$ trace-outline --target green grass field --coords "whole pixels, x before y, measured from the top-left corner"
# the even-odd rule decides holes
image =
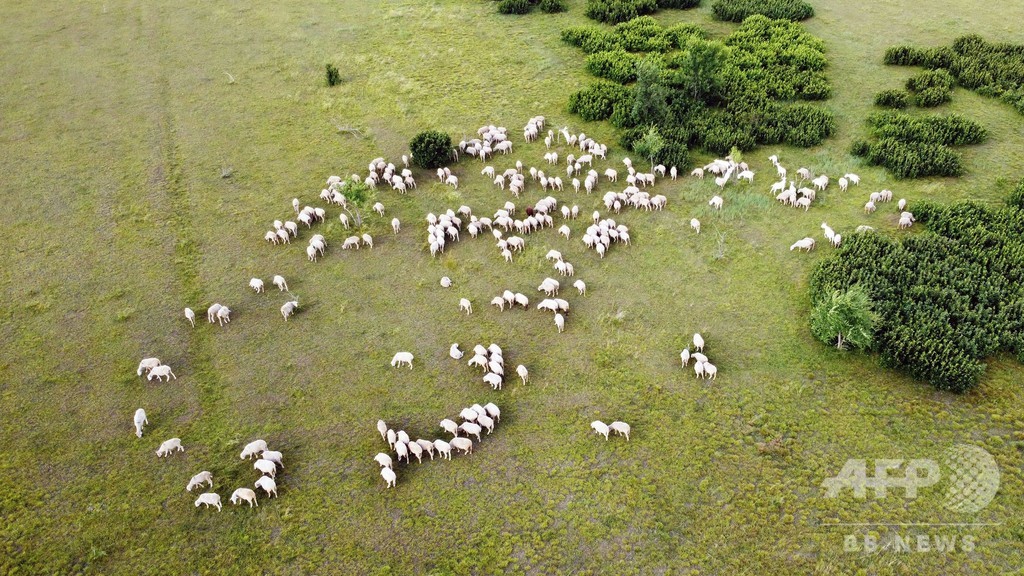
[[[589,218],[574,221],[571,243],[549,230],[527,236],[525,253],[505,265],[488,238],[461,241],[436,260],[425,250],[423,215],[466,204],[487,215],[510,198],[483,179],[477,159],[453,167],[464,183],[456,193],[418,171],[419,190],[403,197],[378,189],[388,215],[368,218],[376,248],[342,253],[338,207],[328,207],[328,255],[313,265],[302,254],[310,232],[285,249],[261,241],[272,220],[290,216],[292,196],[312,205],[328,174],[364,173],[371,157],[398,158],[415,132],[436,127],[459,140],[487,122],[509,127],[517,151],[490,163],[503,170],[517,159],[540,168],[544,144],[523,144],[521,127],[535,114],[611,145],[608,165],[621,166],[616,136],[609,125],[584,123],[564,111],[569,94],[588,83],[581,52],[559,41],[561,27],[585,22],[581,0],[567,14],[503,17],[485,0],[215,2],[123,0],[51,4],[14,0],[0,4],[5,43],[0,78],[0,189],[3,193],[0,299],[0,572],[15,574],[496,574],[1006,574],[1024,570],[1024,394],[1021,365],[1009,357],[992,358],[982,385],[966,396],[947,395],[879,365],[868,355],[837,352],[812,339],[808,327],[807,277],[814,262],[829,253],[817,227],[825,219],[843,235],[862,223],[896,236],[897,214],[890,204],[868,217],[860,211],[868,193],[888,186],[901,198],[1000,202],[1024,172],[1024,119],[1008,106],[958,88],[946,110],[962,113],[990,130],[988,143],[965,149],[966,177],[896,182],[847,155],[879,90],[900,87],[914,69],[882,66],[882,52],[891,44],[941,45],[972,31],[992,41],[1024,43],[1024,3],[816,0],[807,28],[827,42],[838,134],[819,149],[762,148],[746,156],[759,175],[749,193],[732,187],[720,215],[706,208],[715,184],[686,178],[656,185],[670,199],[666,212],[622,212],[634,240],[600,259],[578,241]],[[820,485],[852,458],[933,458],[961,442],[991,451],[1002,471],[1000,492],[984,511],[966,516],[942,508],[944,483],[908,501],[897,488],[884,500],[827,499]],[[373,425],[379,417],[419,438],[442,437],[436,422],[473,403],[501,406],[502,423],[470,456],[400,467],[397,489],[386,489],[372,457],[384,447]],[[555,272],[543,258],[549,247],[561,250],[588,285],[588,297],[566,296],[573,308],[564,334],[536,310],[500,313],[486,302],[506,288],[537,298],[536,284]],[[831,188],[808,213],[781,207],[767,197],[773,152],[789,167],[834,175],[856,170],[863,183],[845,194]],[[229,493],[258,477],[237,455],[244,443],[260,436],[286,455],[277,498],[251,509],[227,504]],[[527,364],[532,382],[492,392],[473,370],[447,357],[450,343],[500,343],[508,365]],[[844,536],[974,536],[972,551],[844,553]],[[679,367],[678,351],[700,331],[720,376],[705,384]],[[287,324],[278,313],[283,294],[252,294],[247,279],[283,274],[303,307]],[[225,510],[198,510],[184,488],[192,473],[212,470]],[[202,313],[215,300],[235,311],[230,326],[188,325],[180,312],[187,305]],[[159,385],[135,376],[136,363],[153,355],[174,367],[178,380]],[[713,21],[707,0],[696,11],[660,13],[663,22],[694,21],[721,35],[735,26]],[[631,422],[634,436],[605,442],[588,429],[591,419]],[[826,523],[987,523],[969,527],[833,527]],[[577,196],[570,190],[553,195],[589,213],[600,205],[600,194]],[[416,354],[415,370],[390,369],[387,362],[398,349]],[[181,436],[186,452],[158,460],[159,442]],[[810,256],[791,253],[787,246],[807,234],[820,239]],[[141,405],[151,420],[141,441],[133,435],[132,414]],[[337,63],[345,82],[324,87],[324,62]],[[457,312],[461,296],[474,300],[472,317]],[[705,223],[699,237],[687,228],[693,215]],[[387,223],[396,214],[404,226],[396,238]],[[442,274],[454,278],[452,290],[437,286]],[[541,197],[530,186],[520,205]]]

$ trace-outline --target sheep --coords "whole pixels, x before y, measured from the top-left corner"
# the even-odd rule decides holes
[[[703,365],[704,366],[705,378],[708,379],[714,380],[716,376],[717,372],[717,367],[709,362],[704,362]]]
[[[501,253],[505,261],[508,263],[512,262],[513,258],[512,252],[511,251],[507,249],[502,249]]]
[[[578,290],[579,295],[586,295],[586,284],[581,280],[577,280],[573,283],[573,287]]]
[[[406,352],[397,352],[393,357],[391,361],[391,367],[400,366],[403,364],[407,364],[411,371],[412,367],[412,363],[414,358],[413,354]]]
[[[394,444],[393,449],[396,451],[397,459],[400,463],[404,457],[406,463],[409,463],[409,452],[408,447],[405,442],[399,440]]]
[[[226,306],[221,306],[221,308],[216,312],[216,316],[221,326],[226,322],[230,323],[230,316],[231,310]]]
[[[840,245],[842,241],[842,235],[840,234],[836,234],[830,239],[830,243],[831,243],[833,247],[838,248]]]
[[[814,249],[815,243],[814,238],[806,237],[792,244],[789,251],[792,251],[797,249],[801,250],[805,250],[809,252]]]
[[[697,378],[704,378],[704,363],[700,362],[701,361],[696,361],[694,366],[694,370]]]
[[[529,299],[525,295],[520,293],[515,293],[514,298],[515,304],[520,305],[524,308],[528,308],[529,304]]]
[[[448,175],[445,179],[444,183],[451,186],[457,190],[458,188],[459,181],[457,177],[453,175]]]
[[[299,305],[298,301],[289,301],[280,307],[280,311],[285,321],[287,321],[289,316],[293,315],[295,311]]]
[[[347,215],[345,213],[341,213],[339,216],[339,220],[342,224],[345,229],[349,229],[349,219]]]
[[[190,308],[186,307],[184,310],[184,314],[186,318],[190,323],[192,327],[195,327],[195,323],[196,315],[194,311]]]
[[[691,171],[691,176],[697,177],[699,179],[703,179],[704,177],[704,171],[703,169],[698,167]]]
[[[500,376],[504,376],[504,372],[502,363],[503,361],[500,356],[495,355],[494,358],[497,358],[497,360],[492,359],[492,360],[488,362],[487,369],[490,372],[496,374]]]
[[[529,375],[527,368],[521,364],[517,366],[516,371],[520,378],[521,378],[524,385],[527,384]]]
[[[472,306],[470,300],[464,298],[460,298],[459,305],[460,311],[465,311],[469,316],[472,312]]]
[[[551,249],[546,255],[545,258],[550,261],[563,261],[562,255],[559,251]]]
[[[154,368],[148,373],[147,379],[151,381],[155,376],[159,381],[162,377],[165,381],[169,381],[172,376],[175,380],[176,377],[171,370],[171,367],[167,365],[162,365]]]
[[[432,460],[434,459],[434,455],[435,447],[433,443],[429,441],[422,439],[416,439],[415,444],[419,446],[422,454],[422,450],[423,451],[427,452]]]
[[[440,423],[440,427],[447,432],[454,436],[458,436],[458,425],[453,421],[449,419],[443,419]]]
[[[691,355],[691,358],[698,362],[705,363],[709,360],[703,353],[694,351]]]
[[[486,355],[477,353],[468,361],[468,366],[475,366],[483,368],[486,370],[488,362]]]
[[[403,430],[399,430],[396,435],[398,441],[402,443],[408,444],[411,440],[408,434]]]
[[[754,172],[748,169],[742,171],[737,174],[737,179],[740,180],[740,179],[745,180],[749,183],[753,183]]]
[[[843,176],[848,179],[851,184],[855,185],[859,185],[859,183],[860,179],[858,175],[852,173],[848,173]]]
[[[267,443],[261,439],[257,439],[245,445],[240,455],[240,459],[248,459],[253,456],[256,456],[266,450],[267,450]]]
[[[237,505],[244,501],[249,503],[250,507],[257,506],[258,508],[258,503],[256,500],[256,494],[252,489],[241,487],[234,491],[230,499],[230,502]]]
[[[204,493],[199,495],[199,496],[195,502],[195,507],[199,507],[201,504],[205,504],[207,508],[214,506],[221,512],[222,506],[220,496],[215,493]]]
[[[272,243],[272,244],[277,245],[279,241],[279,237],[276,231],[267,231],[264,236],[265,240]]]
[[[504,311],[505,299],[500,296],[497,296],[492,299],[490,303],[493,305],[498,306],[501,311]]]
[[[264,283],[261,279],[257,278],[252,278],[249,283],[249,287],[253,289],[256,293],[260,293],[264,291]]]
[[[362,235],[362,240],[363,244],[369,246],[370,250],[371,249],[373,248],[373,241],[372,237],[368,234],[363,233],[365,234]]]
[[[216,323],[216,314],[222,307],[219,303],[215,303],[209,307],[207,312],[208,322],[211,323]]]
[[[911,227],[913,223],[913,219],[906,217],[900,217],[898,224],[898,228],[903,229]]]
[[[300,210],[299,211],[300,202],[297,197],[292,199],[292,204],[294,211],[298,214]]]
[[[720,196],[716,195],[711,199],[708,203],[711,207],[717,210],[721,209],[723,204],[723,200]]]
[[[847,189],[849,184],[849,180],[845,177],[841,177],[838,181],[840,191],[845,192]]]
[[[900,198],[897,205],[899,211],[904,211],[907,205],[907,200],[902,198]]]
[[[272,478],[268,476],[262,476],[255,482],[254,486],[257,488],[263,489],[267,496],[277,497],[277,490],[276,481]]]
[[[409,453],[416,457],[417,457],[418,463],[422,463],[422,458],[423,448],[418,444],[414,442],[410,442],[405,444],[407,448]],[[408,456],[407,461],[408,463]]]
[[[388,429],[386,433],[386,440],[388,443],[390,449],[394,449],[394,447],[397,441],[397,436],[394,430]]]
[[[492,403],[488,403],[483,406],[488,416],[492,418],[496,421],[500,421],[500,410],[497,406]]]
[[[199,487],[204,483],[207,483],[212,489],[213,483],[213,476],[211,472],[207,471],[202,471],[191,478],[186,488],[187,492],[191,492],[194,488]]]
[[[284,470],[283,459],[283,454],[278,451],[264,450],[261,454],[261,458],[273,462],[278,465]]]
[[[495,390],[500,390],[502,387],[502,379],[500,375],[490,372],[484,375],[483,380],[486,384],[488,384]]]
[[[564,331],[565,320],[563,315],[559,313],[556,313],[554,319],[557,328],[559,333]]]
[[[296,237],[298,232],[298,226],[295,222],[291,221],[285,221],[283,227],[292,237]]]
[[[276,478],[276,464],[271,461],[263,459],[258,459],[254,464],[253,468],[259,471],[263,474],[270,476],[272,478]]]
[[[874,201],[873,200],[869,200],[864,206],[864,212],[867,214],[873,213],[876,209],[876,206]]]
[[[380,472],[381,477],[386,481],[386,486],[389,488],[396,487],[397,476],[395,472],[389,468],[382,468]]]
[[[283,229],[276,231],[276,235],[280,242],[288,244],[291,237],[287,231]]]
[[[631,428],[627,423],[619,421],[613,421],[608,427],[612,430],[616,432],[617,434],[625,436],[627,441],[629,440],[629,436]]]
[[[433,442],[434,447],[437,451],[440,458],[446,458],[451,461],[451,446],[449,443],[439,439],[435,439]]]
[[[810,197],[805,196],[798,199],[795,204],[796,207],[803,207],[805,210],[805,212],[808,211],[812,201]]]
[[[272,280],[272,282],[275,286],[279,288],[279,291],[289,291],[287,283],[284,277],[280,275],[275,275]]]
[[[702,351],[705,343],[703,337],[698,333],[693,334],[693,342],[695,350]]]
[[[172,451],[176,451],[180,452],[184,451],[180,438],[171,438],[161,443],[156,453],[158,457],[162,457],[170,455]]]
[[[157,367],[161,365],[161,361],[157,358],[153,357],[154,358],[145,358],[142,360],[140,362],[137,369],[137,375],[141,376],[144,371],[148,372]]]
[[[383,440],[386,438],[386,433],[388,428],[384,420],[378,420],[376,426]]]
[[[689,349],[683,349],[680,354],[681,361],[682,367],[687,367],[688,363],[691,356]]]
[[[461,359],[464,355],[463,351],[459,350],[458,343],[453,343],[450,348],[449,352],[450,358],[457,360]]]
[[[698,234],[700,233],[701,225],[700,221],[696,218],[692,218],[690,221],[690,227]]]
[[[593,430],[597,433],[603,435],[607,442],[609,434],[609,427],[605,424],[598,420],[594,420],[590,425]]]
[[[472,442],[469,438],[461,437],[456,437],[450,442],[450,446],[457,449],[462,451],[463,453],[470,454],[472,453]]]
[[[383,217],[385,212],[385,207],[381,202],[377,202],[372,206],[372,210],[378,214],[379,216]]]

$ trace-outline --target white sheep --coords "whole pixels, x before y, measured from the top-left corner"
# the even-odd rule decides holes
[[[252,489],[241,487],[234,491],[230,499],[230,502],[237,505],[244,501],[249,503],[250,507],[257,506],[258,508],[258,503],[256,498],[256,494]]]
[[[471,439],[463,437],[456,437],[451,440],[450,445],[452,447],[462,451],[463,453],[470,454],[472,453],[473,444]]]
[[[161,361],[157,358],[153,357],[151,358],[145,358],[141,360],[138,366],[137,371],[137,375],[140,376],[142,375],[144,371],[148,373],[148,372],[157,367],[161,365]]]
[[[514,296],[514,300],[515,304],[520,305],[524,308],[528,308],[529,304],[529,300],[524,294],[520,293],[516,293]]]
[[[286,322],[289,316],[293,315],[295,311],[299,305],[298,301],[289,301],[280,307],[280,311]]]
[[[451,446],[449,443],[439,439],[435,439],[433,442],[434,447],[437,451],[440,458],[446,458],[451,461]]]
[[[396,435],[398,441],[407,444],[411,441],[409,435],[403,430],[399,430]]]
[[[180,438],[171,438],[161,443],[156,453],[158,457],[168,456],[172,451],[176,451],[180,452],[184,451]]]
[[[448,277],[447,276],[443,276],[440,280],[440,285],[445,288],[449,288],[452,284],[452,280]]]
[[[609,428],[617,433],[617,434],[625,436],[627,441],[629,440],[629,436],[631,428],[627,423],[619,421],[615,421],[609,424]]]
[[[790,251],[797,250],[797,249],[802,250],[810,251],[814,248],[815,244],[814,238],[806,237],[802,239],[797,241],[790,247]]]
[[[215,493],[204,493],[199,495],[199,496],[195,502],[195,507],[199,507],[201,504],[205,504],[207,508],[214,506],[221,512],[222,506],[220,496]]]
[[[406,363],[411,370],[413,366],[412,363],[414,358],[413,354],[408,352],[397,352],[393,357],[391,361],[391,366],[393,367],[402,365]]]
[[[487,429],[488,434],[492,433],[495,425],[494,420],[488,416],[484,415],[480,415],[477,420],[480,426]]]
[[[392,219],[391,224],[394,234],[398,234],[401,228],[400,221],[397,217],[396,217]]]
[[[386,440],[388,443],[390,449],[394,449],[394,447],[397,441],[397,435],[393,429],[388,429],[386,433]]]
[[[692,218],[690,221],[690,227],[698,234],[700,233],[701,225],[700,221],[696,218]]]
[[[257,278],[252,278],[249,283],[249,287],[253,289],[257,293],[264,292],[264,283],[261,279]]]
[[[595,432],[604,436],[607,442],[609,434],[609,427],[605,424],[598,420],[594,420],[596,421],[591,422],[591,427]]]
[[[705,378],[713,380],[715,379],[717,372],[717,367],[709,362],[705,362],[704,365]]]
[[[422,463],[422,454],[423,450],[421,446],[414,442],[411,442],[404,444],[406,447],[409,453],[416,457],[417,457],[418,463]],[[408,463],[408,456],[406,459]]]
[[[349,220],[348,216],[344,213],[339,214],[339,220],[342,224],[345,229],[348,229],[350,225],[349,224]]]
[[[432,442],[422,439],[418,439],[414,442],[422,449],[420,450],[427,452],[432,460],[434,459],[435,446]]]
[[[494,372],[489,372],[483,376],[483,381],[492,387],[492,389],[499,390],[502,388],[502,377]]]
[[[280,275],[275,275],[272,280],[272,282],[275,286],[279,288],[279,291],[288,291],[289,289],[284,277]]]
[[[460,298],[459,305],[460,311],[465,311],[469,316],[472,312],[472,306],[470,300],[464,298]]]
[[[564,332],[565,321],[564,316],[560,313],[556,313],[554,319],[557,328],[559,333]]]
[[[873,213],[876,209],[875,201],[871,200],[869,200],[864,206],[864,212],[867,214]]]
[[[267,443],[261,439],[257,439],[245,445],[240,455],[240,459],[248,459],[253,456],[257,456],[268,448]]]
[[[705,363],[709,360],[703,353],[694,351],[691,355],[691,358],[698,362]]]
[[[186,488],[187,491],[191,492],[194,488],[199,487],[206,482],[211,489],[213,485],[213,476],[211,472],[207,471],[202,471],[191,478]]]
[[[382,420],[378,420],[376,425],[377,429],[381,436],[383,441],[386,437],[386,433],[388,429],[386,422]]]
[[[851,184],[855,185],[859,185],[860,178],[857,174],[849,173],[848,173],[843,176],[848,179]]]
[[[147,379],[151,381],[155,376],[159,381],[162,377],[165,381],[169,381],[172,376],[175,380],[177,378],[173,373],[170,366],[166,365],[160,365],[150,370]]]
[[[907,205],[907,200],[902,198],[900,198],[897,205],[899,211],[904,211]]]
[[[700,333],[695,333],[693,336],[693,342],[695,350],[702,351],[705,344],[705,342]]]
[[[586,284],[581,280],[576,280],[573,285],[578,291],[580,295],[586,295]]]
[[[376,202],[372,207],[373,211],[377,213],[378,213],[378,215],[383,217],[385,212],[385,208],[383,204],[380,202]]]
[[[911,227],[913,223],[913,219],[908,217],[900,217],[898,224],[899,229],[903,229]]]
[[[137,437],[141,438],[143,434],[143,425],[148,423],[148,421],[145,410],[140,408],[135,412],[133,420],[136,431]]]
[[[680,354],[681,361],[682,367],[686,367],[691,357],[689,349],[683,349]]]
[[[264,450],[261,454],[261,458],[273,462],[278,465],[284,470],[283,460],[283,456],[282,452],[278,451]]]
[[[262,488],[269,498],[270,496],[277,497],[277,490],[276,481],[272,478],[268,476],[262,476],[253,484],[257,488]]]
[[[497,421],[500,421],[500,409],[496,405],[492,403],[488,403],[483,406],[488,415],[489,416]]]
[[[225,322],[230,323],[230,316],[231,310],[226,306],[222,306],[217,310],[216,315],[220,325],[223,326]]]
[[[270,476],[272,478],[276,478],[276,472],[277,468],[275,463],[261,458],[255,461],[253,468],[259,471],[263,474]]]
[[[464,356],[464,352],[459,349],[458,343],[453,343],[450,348],[449,354],[452,359],[459,360]]]
[[[708,203],[711,207],[717,210],[721,209],[723,204],[723,200],[720,196],[716,195],[711,199]]]
[[[368,234],[364,233],[361,237],[363,244],[369,246],[370,249],[374,248],[373,247],[373,241],[372,237]]]
[[[453,421],[449,419],[443,419],[440,423],[440,427],[446,431],[454,436],[458,436],[458,425]]]
[[[697,378],[704,378],[704,362],[696,361],[694,365],[694,370]]]
[[[386,481],[387,488],[396,487],[397,476],[395,472],[389,468],[382,468],[380,472],[381,477]]]
[[[516,371],[522,380],[523,384],[527,384],[529,375],[527,368],[521,364],[517,366]]]
[[[559,251],[551,249],[546,255],[545,258],[550,261],[562,261],[563,259],[562,255]]]
[[[184,310],[184,314],[186,318],[190,323],[193,328],[195,325],[196,313],[190,308],[186,307]]]

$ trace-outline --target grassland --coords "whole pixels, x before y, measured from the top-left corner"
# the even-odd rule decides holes
[[[1000,200],[1024,170],[1022,118],[1009,107],[958,89],[949,108],[986,125],[991,140],[965,151],[966,177],[893,183],[882,170],[860,167],[847,153],[878,90],[899,86],[913,71],[880,64],[889,44],[940,45],[971,31],[995,41],[1024,42],[1024,6],[971,2],[818,0],[806,27],[828,44],[839,134],[818,150],[764,149],[750,155],[755,170],[766,171],[768,154],[830,174],[856,169],[864,183],[849,194],[826,193],[810,215],[773,206],[764,191],[732,192],[721,215],[707,213],[710,182],[660,184],[670,208],[662,213],[624,213],[634,241],[600,260],[576,241],[567,244],[548,232],[528,238],[525,255],[505,266],[486,241],[464,241],[435,261],[420,243],[422,214],[466,203],[485,213],[506,199],[478,177],[479,161],[458,165],[465,184],[455,193],[418,174],[420,190],[403,198],[381,192],[390,215],[369,225],[381,240],[372,251],[341,253],[337,224],[328,225],[329,256],[318,264],[259,240],[271,220],[288,216],[293,195],[313,201],[326,174],[362,171],[373,156],[397,157],[418,129],[439,128],[459,138],[485,123],[504,124],[516,135],[517,157],[539,166],[544,145],[523,146],[517,130],[535,113],[614,144],[609,126],[583,123],[563,112],[568,95],[587,82],[579,52],[557,40],[560,28],[583,21],[580,0],[566,14],[498,17],[491,2],[450,0],[389,2],[86,2],[48,5],[17,0],[0,4],[5,41],[0,86],[0,184],[4,199],[0,316],[0,475],[0,573],[573,574],[1011,573],[1024,567],[1022,367],[1011,358],[993,358],[982,386],[966,396],[945,395],[877,365],[871,357],[837,352],[814,341],[806,327],[808,270],[826,250],[798,257],[785,248],[825,219],[842,233],[863,222],[895,233],[896,212],[860,213],[866,192],[888,186],[905,198]],[[826,499],[819,485],[849,458],[937,458],[954,443],[980,444],[994,455],[1002,470],[1001,492],[987,509],[969,518],[943,510],[941,493],[864,502]],[[471,402],[501,405],[502,424],[471,456],[404,468],[396,490],[385,490],[371,458],[382,446],[372,424],[380,417],[416,436],[435,437],[437,421]],[[843,553],[843,535],[866,531],[821,526],[833,522],[978,522],[998,525],[940,531],[978,536],[972,553]],[[217,513],[196,509],[182,487],[200,469],[213,470],[222,497],[256,477],[237,457],[242,442],[261,436],[287,455],[279,499]],[[550,270],[542,256],[551,246],[562,250],[589,287],[589,297],[575,298],[566,333],[558,335],[546,314],[487,310],[485,301],[507,287],[528,293]],[[451,343],[499,342],[509,363],[529,365],[533,382],[494,393],[445,353]],[[703,332],[720,373],[716,383],[702,383],[678,368],[678,352],[693,331]],[[247,279],[285,274],[303,310],[287,325],[279,319],[280,295],[252,295]],[[181,308],[203,309],[216,300],[236,311],[230,327],[187,326]],[[151,354],[172,365],[179,379],[159,386],[134,377],[137,359]],[[586,427],[592,419],[630,421],[633,441],[604,443]],[[729,31],[704,8],[658,16]],[[181,436],[186,454],[158,460],[153,453],[161,439]],[[388,370],[387,360],[399,348],[416,352],[416,370]],[[152,424],[140,441],[131,432],[131,413],[145,406]],[[337,62],[346,83],[323,87],[323,64]],[[590,213],[600,198],[559,194]],[[705,233],[692,236],[685,224],[694,214],[704,219]],[[392,213],[407,224],[401,236],[386,233]],[[477,313],[460,316],[456,302],[471,296]],[[442,273],[455,279],[451,292],[436,286]],[[337,132],[338,125],[360,128],[364,138]],[[781,448],[764,453],[757,444],[778,439]]]

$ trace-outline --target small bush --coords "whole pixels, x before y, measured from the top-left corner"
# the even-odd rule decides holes
[[[902,109],[907,107],[909,103],[908,94],[902,90],[890,89],[877,93],[874,101],[875,105],[895,109]]]
[[[786,127],[784,141],[792,146],[805,147],[816,146],[835,133],[836,123],[833,115],[830,111],[814,106],[803,104],[795,104],[781,109],[781,125]]]
[[[609,118],[612,114],[617,103],[632,107],[632,94],[631,90],[621,85],[609,82],[597,82],[577,92],[570,96],[568,109],[570,113],[578,114],[585,121],[605,120]]]
[[[955,81],[952,75],[948,71],[941,69],[923,72],[911,77],[906,84],[907,89],[915,92],[930,88],[940,88],[948,90],[952,89]]]
[[[955,114],[940,116],[917,117],[902,113],[882,112],[869,115],[868,122],[874,134],[881,138],[892,138],[907,142],[921,142],[951,146],[979,144],[987,138],[987,130],[982,126],[962,116]]]
[[[531,0],[501,0],[498,4],[498,12],[501,14],[517,14],[519,15],[528,13],[532,8]]]
[[[1008,205],[1017,209],[1024,210],[1024,180],[1022,180],[1010,195],[1007,201]]]
[[[332,87],[338,85],[342,83],[341,75],[338,69],[335,65],[328,63],[326,66],[326,81],[328,87]]]
[[[927,88],[916,93],[914,97],[914,101],[917,106],[924,108],[934,107],[951,101],[952,93],[950,90],[936,87],[931,88]]]
[[[673,47],[674,38],[651,16],[641,16],[615,26],[615,33],[619,40],[619,45],[625,50],[632,52],[665,52]]]
[[[541,0],[538,5],[541,11],[545,13],[559,13],[567,11],[568,9],[567,5],[564,0]]]
[[[438,131],[424,131],[416,135],[410,143],[413,161],[417,166],[427,169],[434,169],[448,165],[451,160],[452,143],[449,135]]]
[[[654,13],[658,8],[656,0],[588,0],[585,13],[589,17],[600,22],[615,24],[627,21],[642,15]]]
[[[657,5],[659,9],[689,9],[699,6],[701,0],[657,0]]]
[[[812,6],[802,0],[716,0],[712,7],[715,17],[723,21],[742,22],[749,16],[758,14],[766,16],[771,19],[781,19],[793,21],[800,21],[810,18],[815,14]]]
[[[586,60],[586,69],[595,76],[623,84],[633,82],[636,78],[636,67],[637,57],[621,49],[612,51],[600,52],[589,55]]]
[[[963,174],[962,156],[951,149],[943,145],[920,142],[906,142],[891,138],[884,138],[870,145],[864,156],[870,164],[884,166],[898,179],[932,176],[957,177]]]
[[[564,42],[578,47],[582,49],[585,54],[592,54],[598,52],[614,50],[620,47],[618,39],[614,33],[592,26],[574,26],[563,29],[561,33],[561,37]]]

